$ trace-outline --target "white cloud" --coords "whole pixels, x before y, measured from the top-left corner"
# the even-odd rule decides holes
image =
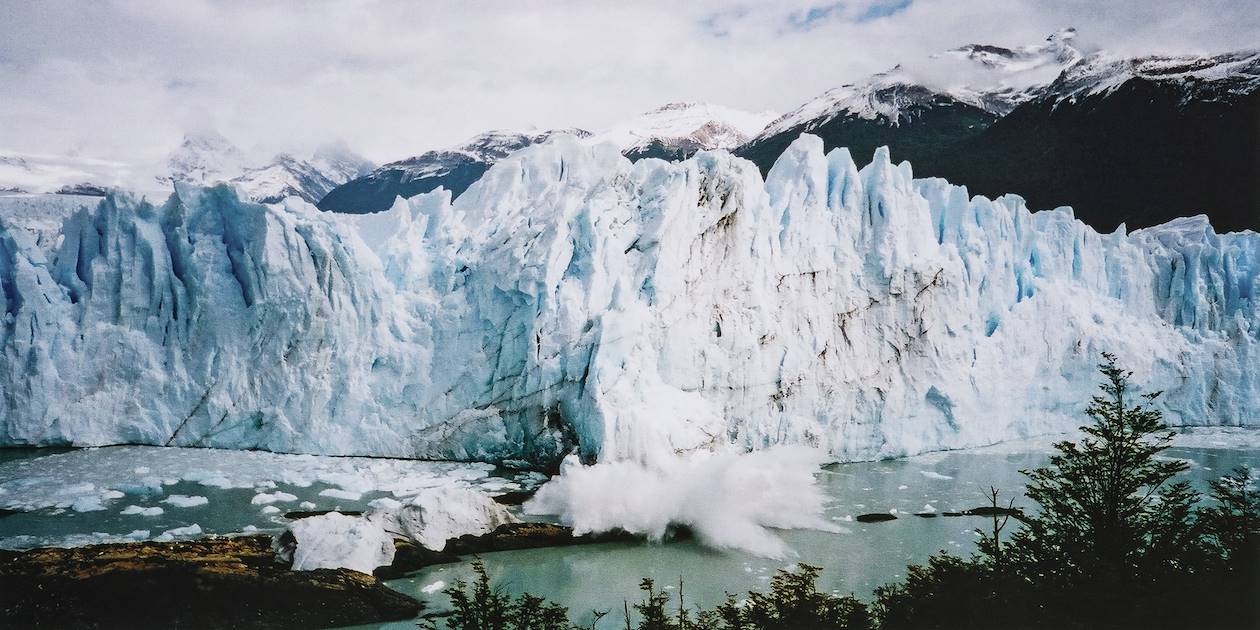
[[[1126,52],[1208,51],[1253,46],[1260,19],[1249,1],[1184,3],[1180,0],[1098,3],[1081,0],[916,0],[907,6],[896,0],[749,2],[580,2],[573,0],[543,3],[340,1],[294,3],[196,0],[82,3],[0,1],[0,146],[30,152],[71,152],[136,161],[157,160],[190,128],[213,127],[256,154],[311,147],[337,137],[376,160],[396,159],[432,147],[452,144],[487,128],[578,126],[597,128],[671,100],[705,100],[748,109],[786,111],[826,89],[904,61],[970,42],[1016,45],[1036,42],[1059,27],[1076,26],[1084,39]]]

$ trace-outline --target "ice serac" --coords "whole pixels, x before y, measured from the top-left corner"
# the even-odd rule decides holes
[[[1099,352],[1115,352],[1149,388],[1166,390],[1162,405],[1176,424],[1256,425],[1260,390],[1260,234],[1215,234],[1204,219],[1183,219],[1157,228],[1100,236],[1065,209],[1031,214],[1018,196],[984,199],[939,179],[914,180],[909,163],[894,164],[882,149],[860,170],[845,149],[824,154],[820,140],[806,135],[791,145],[764,180],[754,164],[717,150],[680,162],[626,160],[615,148],[559,137],[501,160],[454,202],[441,190],[398,202],[387,212],[361,216],[327,215],[298,200],[267,206],[240,202],[231,188],[180,188],[162,207],[115,195],[65,221],[57,246],[40,245],[7,217],[0,224],[0,350],[0,440],[8,444],[129,442],[474,460],[553,465],[574,447],[587,459],[651,459],[692,450],[798,443],[821,447],[840,460],[976,445],[1073,427],[1094,387]]]

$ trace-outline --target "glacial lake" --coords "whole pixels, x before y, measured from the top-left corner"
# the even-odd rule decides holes
[[[482,555],[494,583],[513,593],[527,591],[569,607],[575,622],[587,622],[591,611],[615,608],[600,627],[619,628],[622,599],[637,601],[639,579],[649,577],[674,594],[681,578],[688,605],[714,606],[730,593],[764,590],[774,572],[803,561],[823,567],[819,588],[870,600],[873,588],[903,577],[907,563],[920,563],[939,550],[966,555],[975,550],[976,528],[990,525],[986,517],[940,515],[984,505],[991,484],[1025,508],[1035,507],[1021,495],[1025,479],[1019,470],[1045,465],[1054,437],[889,460],[838,464],[822,468],[817,479],[830,499],[825,516],[837,531],[779,531],[795,556],[771,560],[732,550],[712,550],[691,539],[654,544],[616,543],[491,553]],[[284,511],[307,509],[362,509],[372,498],[403,495],[419,487],[450,483],[463,484],[493,493],[537,486],[540,475],[502,470],[486,465],[284,455],[267,453],[145,447],[112,447],[95,449],[0,449],[0,506],[21,511],[0,519],[0,547],[9,549],[155,538],[173,530],[173,538],[196,536],[180,531],[195,524],[203,533],[274,532],[284,526]],[[1186,478],[1205,491],[1207,482],[1242,464],[1260,468],[1260,429],[1215,428],[1187,430],[1165,455],[1189,462]],[[448,607],[440,588],[471,576],[470,562],[432,567],[388,585],[428,603],[430,613]],[[880,523],[857,523],[858,514],[894,512],[898,519]],[[370,627],[415,628],[414,621]],[[915,513],[936,513],[931,519]]]

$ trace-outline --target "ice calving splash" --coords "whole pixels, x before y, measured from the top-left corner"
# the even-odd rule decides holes
[[[622,461],[584,465],[571,455],[563,461],[560,475],[547,483],[523,506],[527,514],[556,515],[578,535],[621,529],[659,542],[674,527],[687,527],[705,546],[740,550],[764,557],[783,558],[792,552],[772,529],[809,529],[834,532],[839,529],[822,517],[827,497],[817,483],[816,475],[827,456],[820,450],[797,446],[781,446],[750,453],[725,452],[697,454],[689,457],[653,460],[650,464]]]

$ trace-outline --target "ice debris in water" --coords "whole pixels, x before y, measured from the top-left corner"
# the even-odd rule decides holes
[[[320,491],[319,494],[321,496],[346,500],[353,501],[357,501],[361,499],[363,493],[333,488]]]
[[[262,505],[280,502],[291,502],[297,500],[297,496],[281,491],[270,493],[260,493],[255,495],[251,501],[252,505]]]
[[[158,516],[164,514],[164,509],[156,506],[146,507],[135,505],[129,505],[120,512],[121,515]]]
[[[158,542],[169,542],[178,538],[191,538],[199,536],[203,533],[202,529],[199,525],[194,523],[188,526],[180,527],[167,530],[153,539]]]
[[[487,464],[473,464],[293,455],[250,451],[126,446],[97,448],[0,463],[0,507],[25,511],[52,508],[104,509],[107,503],[125,496],[150,497],[162,496],[164,487],[184,481],[199,483],[210,478],[221,481],[230,488],[256,488],[271,480],[303,488],[318,482],[358,492],[385,492],[403,498],[417,495],[424,488],[452,485],[481,487],[485,484],[507,487],[509,482],[532,489],[546,478],[532,473],[514,473],[511,480],[489,476],[494,467]],[[258,493],[279,501],[293,501],[294,494],[282,492]],[[179,494],[167,499],[168,504],[186,508]],[[306,502],[301,509],[315,509],[315,503]],[[135,467],[137,459],[147,462],[147,466]]]
[[[208,504],[208,498],[204,496],[191,496],[175,494],[170,496],[163,500],[163,502],[180,508],[188,508],[202,506]]]

